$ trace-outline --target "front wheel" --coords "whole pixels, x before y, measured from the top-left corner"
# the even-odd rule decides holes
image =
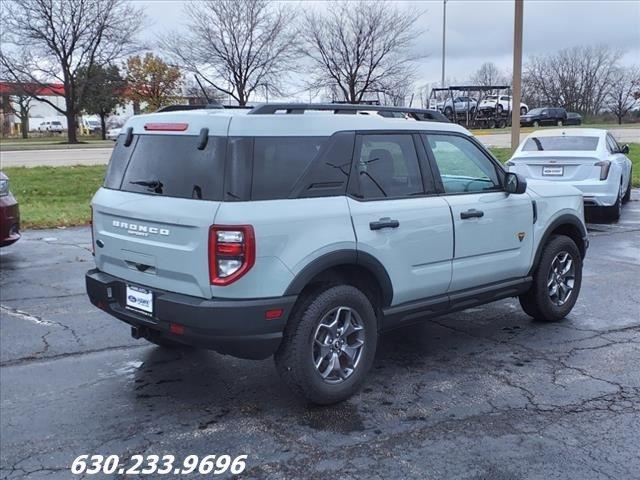
[[[538,122],[537,120],[533,122],[533,127],[537,128],[538,126],[539,128],[539,120]]]
[[[518,298],[525,313],[538,320],[550,322],[560,320],[569,314],[576,302],[580,291],[582,275],[582,258],[578,248],[572,239],[564,235],[553,235],[543,248],[542,254],[533,275],[533,282],[530,290]]]
[[[377,322],[375,312],[367,296],[355,287],[348,285],[338,285],[326,289],[318,294],[308,294],[300,298],[286,327],[281,345],[275,355],[276,367],[280,375],[289,387],[312,403],[319,404],[331,404],[345,400],[359,390],[374,360],[377,342]]]
[[[563,121],[561,120],[557,120],[557,126],[561,127],[562,125],[563,127]]]
[[[526,115],[527,111],[527,108],[525,107],[521,107],[520,110],[520,114],[521,116]]]

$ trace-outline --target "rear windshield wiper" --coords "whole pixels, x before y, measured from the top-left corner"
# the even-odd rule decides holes
[[[149,181],[141,180],[139,181],[130,181],[129,183],[131,184],[143,186],[148,188],[158,194],[162,194],[163,184],[163,183],[158,180],[151,180]]]

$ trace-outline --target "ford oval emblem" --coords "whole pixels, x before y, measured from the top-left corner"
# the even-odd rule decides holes
[[[129,295],[128,298],[129,301],[133,303],[136,303],[137,301],[136,297],[135,297],[131,295]]]

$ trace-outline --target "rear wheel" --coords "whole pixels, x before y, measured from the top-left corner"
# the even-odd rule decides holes
[[[533,127],[537,127],[535,128],[539,127],[539,120],[538,122],[537,120],[533,122]]]
[[[550,322],[562,319],[571,311],[577,300],[581,286],[582,270],[582,258],[579,250],[571,238],[563,235],[553,235],[543,248],[542,254],[533,276],[533,283],[530,290],[519,297],[520,304],[526,313],[538,320]]]
[[[520,110],[520,115],[526,115],[527,111],[527,108],[525,107],[521,107]]]
[[[498,104],[496,108],[498,114],[502,114],[503,113],[504,107],[500,104]]]
[[[444,110],[444,114],[447,116],[451,116],[453,113],[453,111],[451,107],[446,107]]]
[[[611,206],[601,207],[601,210],[606,220],[614,222],[619,220],[621,216],[622,210],[622,185],[620,185],[618,194],[615,203]]]
[[[557,126],[561,126],[559,127],[563,126],[563,122],[562,120],[558,120],[557,122]]]
[[[633,172],[631,168],[629,175],[629,178],[627,188],[625,193],[623,197],[622,198],[622,203],[626,203],[630,200],[631,196],[632,184],[632,174]]]
[[[367,296],[355,287],[348,285],[338,285],[326,289],[318,294],[307,294],[300,298],[286,327],[281,345],[275,355],[275,361],[278,372],[289,387],[312,403],[319,404],[331,404],[345,400],[359,390],[374,360],[377,342],[377,324],[375,312]]]

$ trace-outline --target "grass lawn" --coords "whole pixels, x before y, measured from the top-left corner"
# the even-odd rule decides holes
[[[10,178],[10,189],[20,204],[21,220],[22,228],[46,228],[62,226],[84,225],[90,221],[90,210],[89,203],[92,196],[102,183],[106,166],[43,167],[30,168],[20,167],[15,167],[3,169],[4,173]]]
[[[0,151],[44,150],[45,149],[64,149],[87,148],[106,148],[113,147],[114,143],[112,140],[103,140],[96,136],[79,136],[77,140],[81,143],[75,144],[70,144],[66,143],[66,134],[58,135],[31,137],[26,139],[18,138],[0,138]]]
[[[20,203],[22,224],[23,228],[47,228],[61,226],[86,225],[90,219],[89,203],[92,196],[102,183],[106,166],[73,166],[71,167],[34,167],[30,168],[20,167],[7,168],[3,170],[10,179],[11,190]],[[633,185],[640,188],[640,143],[631,144],[629,157],[633,163]],[[492,153],[503,163],[510,158],[510,148],[492,148]]]

